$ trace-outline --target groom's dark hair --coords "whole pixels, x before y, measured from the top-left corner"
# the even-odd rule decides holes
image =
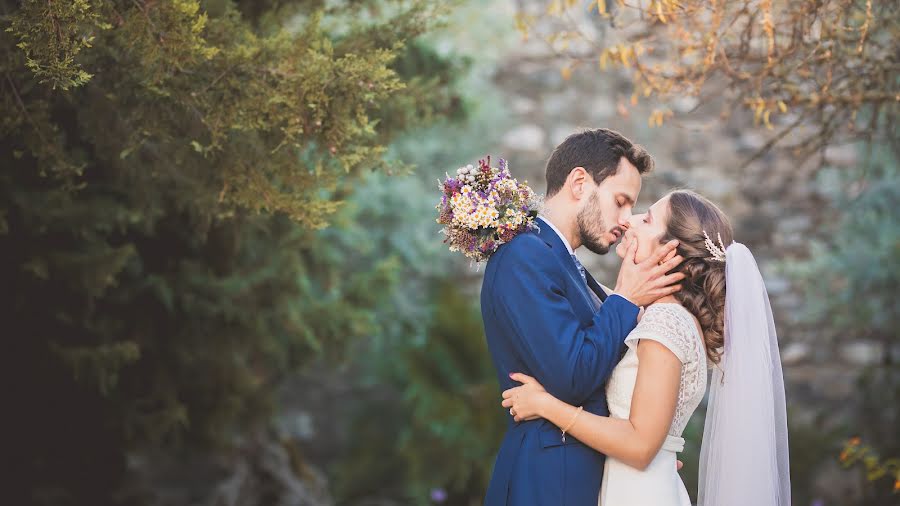
[[[546,165],[546,197],[552,196],[561,190],[570,172],[577,167],[583,167],[592,177],[598,185],[606,178],[616,174],[620,159],[624,157],[637,168],[640,174],[650,172],[654,166],[654,160],[642,146],[634,143],[619,133],[610,129],[600,128],[576,133],[569,136],[555,148]]]

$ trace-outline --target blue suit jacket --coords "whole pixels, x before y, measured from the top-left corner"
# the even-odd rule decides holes
[[[586,411],[608,416],[604,385],[622,355],[624,338],[635,327],[639,309],[621,296],[607,296],[588,273],[588,283],[603,303],[598,308],[562,240],[551,227],[538,218],[539,231],[520,234],[493,254],[487,265],[481,293],[481,307],[488,344],[502,390],[518,385],[507,376],[512,372],[521,372],[535,377],[554,396],[574,405],[583,405]],[[517,423],[507,413],[508,427],[496,460],[485,500],[485,506],[597,506],[605,457],[569,435],[563,443],[560,429],[544,419]]]

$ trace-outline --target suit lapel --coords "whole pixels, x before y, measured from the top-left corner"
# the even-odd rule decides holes
[[[572,275],[580,279],[581,276],[565,245],[562,240],[549,224],[541,218],[537,218],[539,229],[538,235],[549,246],[559,258],[563,265],[565,265]]]
[[[538,234],[560,259],[563,264],[567,267],[573,277],[580,281],[581,275],[562,240],[549,224],[541,218],[537,218],[539,229]],[[588,289],[594,292],[601,303],[605,300],[607,296],[605,292],[589,273],[585,270],[588,283],[588,287],[585,287],[585,295],[592,299],[591,295],[588,293]],[[584,283],[579,283],[580,286],[584,286]]]

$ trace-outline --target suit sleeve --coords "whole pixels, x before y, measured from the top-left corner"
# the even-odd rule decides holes
[[[559,273],[544,245],[522,241],[522,244],[512,244],[495,272],[494,287],[503,287],[494,293],[495,316],[503,326],[511,331],[513,343],[529,371],[553,396],[572,404],[580,404],[594,391],[605,383],[617,363],[623,349],[625,337],[636,327],[639,308],[620,296],[610,296],[594,316],[590,325],[582,326],[563,290]]]

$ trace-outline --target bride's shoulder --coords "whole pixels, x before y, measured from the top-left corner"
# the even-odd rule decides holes
[[[626,343],[635,342],[641,339],[651,339],[662,343],[674,351],[677,356],[684,363],[691,361],[695,355],[694,351],[697,346],[696,325],[693,315],[681,305],[676,303],[657,303],[647,307],[640,321],[634,330],[626,339]]]
[[[682,305],[678,303],[659,303],[648,306],[645,312],[645,316],[650,315],[649,325],[664,323],[669,330],[677,330],[683,335],[692,337],[699,336],[702,340],[702,331],[698,320],[695,315]]]
[[[685,324],[689,323],[693,324],[694,317],[685,307],[677,303],[654,303],[646,308],[643,316],[638,325],[652,325],[662,323]]]

